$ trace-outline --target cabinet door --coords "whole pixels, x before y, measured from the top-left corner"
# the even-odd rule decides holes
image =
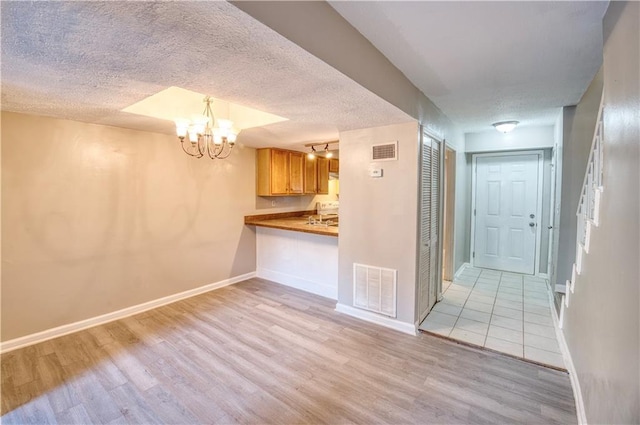
[[[329,194],[329,161],[327,158],[319,157],[317,159],[317,177],[318,175],[317,192],[319,194]]]
[[[329,161],[329,171],[333,173],[338,173],[339,171],[339,160],[337,159],[331,158]]]
[[[284,195],[288,194],[289,180],[289,152],[280,150],[272,149],[271,152],[271,195]]]
[[[316,159],[309,159],[306,155],[304,161],[305,162],[304,185],[304,194],[315,194],[317,191],[317,164]]]
[[[290,162],[289,166],[290,176],[289,189],[289,193],[294,194],[302,194],[304,190],[304,179],[305,169],[304,160],[305,156],[303,153],[295,152],[290,152]]]

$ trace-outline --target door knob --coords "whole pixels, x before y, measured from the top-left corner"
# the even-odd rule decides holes
[[[534,227],[535,225],[535,223],[534,222],[530,222],[529,225],[530,227]]]

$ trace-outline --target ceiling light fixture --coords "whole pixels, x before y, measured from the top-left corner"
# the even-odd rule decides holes
[[[317,146],[324,146],[323,151],[324,149],[324,157],[328,158],[332,158],[334,156],[333,152],[329,152],[329,144],[337,144],[340,142],[337,140],[333,141],[326,142],[310,143],[304,145],[311,148],[311,152],[307,154],[309,160],[315,159],[317,152],[315,148]]]
[[[316,151],[314,146],[311,146],[311,152],[307,154],[308,159],[312,160],[315,159],[315,153]]]
[[[328,150],[328,142],[325,146],[325,156],[326,158],[330,158],[333,157],[333,153]]]
[[[175,120],[176,128],[176,132],[185,153],[196,158],[201,158],[206,154],[212,159],[225,159],[230,155],[231,151],[235,145],[238,131],[233,128],[233,122],[227,119],[215,119],[211,107],[212,99],[209,95],[204,98],[205,107],[202,115],[193,117],[189,119],[180,118]],[[189,140],[185,142],[187,135]]]
[[[492,124],[496,130],[503,133],[507,133],[513,130],[519,123],[518,121],[504,121],[502,122],[497,122]]]

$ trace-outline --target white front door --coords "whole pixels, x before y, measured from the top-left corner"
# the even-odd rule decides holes
[[[519,273],[534,274],[539,218],[539,166],[542,154],[534,153],[527,154],[499,155],[491,156],[479,155],[475,157],[475,213],[473,262],[475,266]]]

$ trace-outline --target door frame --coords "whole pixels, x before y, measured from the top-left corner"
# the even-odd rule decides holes
[[[556,191],[556,167],[557,155],[556,148],[555,146],[550,149],[551,156],[550,161],[550,186],[549,213],[548,243],[547,264],[547,272],[546,270],[547,279],[551,278],[554,262],[554,242],[555,234],[558,230],[555,224],[555,213]]]
[[[519,150],[517,151],[505,151],[486,153],[477,153],[472,155],[472,181],[471,194],[472,198],[471,209],[471,232],[469,256],[471,265],[475,267],[475,262],[474,253],[475,249],[476,203],[476,186],[477,158],[482,157],[511,156],[536,154],[538,157],[538,178],[536,216],[537,223],[536,226],[536,242],[534,264],[534,276],[539,276],[541,239],[541,224],[543,184],[544,158],[544,150]]]
[[[442,234],[443,240],[443,250],[445,246],[449,248],[447,255],[450,259],[450,264],[448,264],[450,271],[450,280],[453,280],[455,272],[455,235],[456,231],[455,220],[456,182],[457,152],[455,148],[449,144],[445,144],[445,158],[443,162],[443,195],[442,222],[443,230]],[[451,155],[451,160],[452,170],[448,170],[446,156],[447,154]],[[444,274],[446,271],[444,267],[445,256],[443,254],[443,263],[442,268],[443,276],[442,280],[444,280]],[[447,206],[448,202],[451,204],[450,212]],[[450,174],[452,178],[450,182],[448,178]],[[446,232],[447,240],[443,239]],[[441,292],[438,299],[441,300]]]

